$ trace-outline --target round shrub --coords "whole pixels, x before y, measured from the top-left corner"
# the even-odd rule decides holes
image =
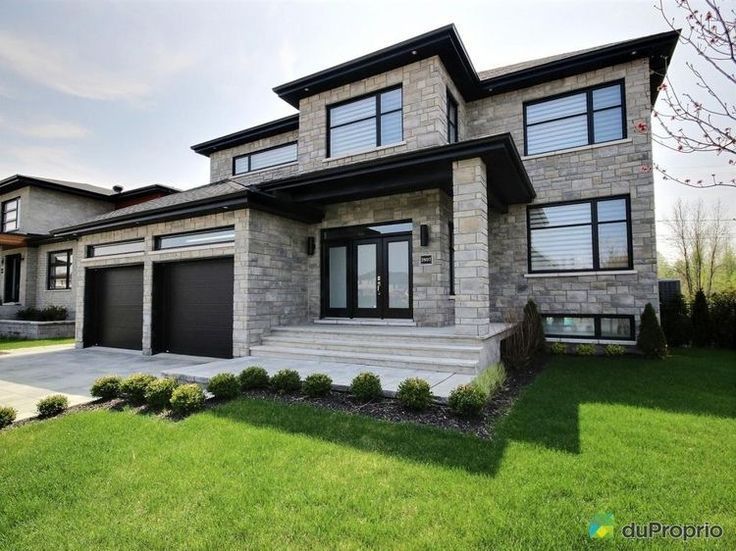
[[[221,373],[212,377],[208,382],[207,389],[216,399],[232,399],[239,395],[240,389],[240,384],[237,377],[235,375],[228,373]]]
[[[55,416],[63,412],[68,406],[68,400],[66,396],[62,395],[50,395],[38,401],[36,406],[39,416],[45,418]]]
[[[170,401],[171,408],[176,414],[185,415],[194,412],[200,409],[204,406],[205,400],[204,392],[200,386],[196,384],[186,384],[177,387],[173,392]]]
[[[179,385],[177,381],[171,378],[160,378],[153,381],[148,385],[145,394],[146,403],[153,409],[163,409],[170,406],[170,400],[174,391]]]
[[[592,356],[596,354],[595,346],[591,344],[580,344],[576,346],[575,351],[578,356]]]
[[[11,407],[0,406],[0,429],[10,425],[15,420],[17,413],[15,409]]]
[[[120,394],[120,389],[122,381],[122,378],[118,376],[104,376],[95,380],[91,388],[90,392],[92,396],[106,400],[117,398]]]
[[[382,397],[382,389],[380,379],[377,375],[369,372],[364,372],[355,377],[352,382],[350,388],[351,394],[362,401],[368,401]]]
[[[133,404],[141,404],[145,402],[146,398],[146,393],[149,384],[156,380],[156,377],[149,374],[137,373],[131,375],[122,381],[120,388],[120,396]]]
[[[613,357],[620,356],[624,355],[625,349],[622,345],[614,344],[608,344],[605,348],[605,352],[607,356]]]
[[[296,370],[285,369],[279,371],[272,377],[270,382],[272,387],[281,394],[295,392],[301,388],[301,379],[299,374]]]
[[[239,382],[242,390],[246,390],[267,388],[269,385],[269,377],[267,371],[263,368],[259,366],[250,366],[241,372],[239,376]]]
[[[428,382],[419,378],[408,378],[401,382],[399,385],[396,397],[405,408],[415,411],[423,411],[427,409],[431,403],[432,399],[430,386]]]
[[[317,397],[326,396],[330,391],[332,387],[332,380],[328,375],[320,373],[315,373],[306,377],[303,386],[304,393],[311,397]]]
[[[448,401],[448,405],[451,411],[455,414],[462,417],[476,417],[480,415],[487,401],[488,397],[483,391],[474,385],[470,384],[460,385],[451,392]]]
[[[567,344],[560,342],[555,342],[550,345],[550,352],[554,355],[563,355],[567,353]]]

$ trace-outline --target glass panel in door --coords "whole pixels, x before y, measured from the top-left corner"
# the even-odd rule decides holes
[[[380,285],[379,280],[378,251],[379,240],[373,240],[369,242],[360,242],[355,246],[356,256],[356,284],[357,290],[356,295],[357,299],[356,304],[359,315],[364,316],[376,315],[379,303],[379,298],[378,294]]]
[[[388,307],[402,309],[409,308],[409,244],[407,240],[388,242],[388,267],[387,271],[388,281]]]
[[[345,315],[347,312],[348,301],[347,250],[347,245],[341,245],[328,247],[328,299],[327,310],[330,315]]]

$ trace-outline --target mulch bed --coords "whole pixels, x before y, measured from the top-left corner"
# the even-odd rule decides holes
[[[376,419],[394,422],[407,422],[471,434],[483,439],[492,439],[498,421],[508,413],[522,390],[535,379],[544,368],[545,362],[541,357],[526,369],[509,373],[503,386],[490,400],[480,417],[467,419],[454,416],[445,404],[435,403],[426,412],[414,412],[404,409],[396,399],[387,398],[366,403],[360,402],[345,392],[334,391],[322,398],[313,398],[298,394],[288,394],[280,395],[268,390],[254,390],[245,392],[243,396],[268,400],[291,404],[305,404],[331,410],[368,416]],[[107,401],[98,401],[71,407],[64,411],[61,416],[80,411],[90,411],[104,409],[120,410],[130,407],[138,413],[148,415],[154,415],[174,421],[182,418],[169,411],[159,412],[153,411],[145,406],[128,406],[121,398]],[[205,409],[209,409],[221,405],[222,401],[207,399]],[[38,417],[15,422],[13,428],[39,420]]]

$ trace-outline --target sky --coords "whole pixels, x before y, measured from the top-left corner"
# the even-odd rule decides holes
[[[465,2],[454,0],[443,2],[297,2],[69,1],[0,0],[0,178],[17,173],[87,182],[103,186],[123,185],[127,190],[156,182],[184,189],[208,183],[208,159],[191,151],[191,145],[296,112],[271,91],[273,87],[452,22],[456,25],[476,69],[480,70],[669,30],[653,5],[655,0],[536,0]],[[707,203],[720,198],[727,208],[727,218],[736,218],[736,189],[696,190],[656,177],[657,220],[667,219],[676,198],[703,198]],[[668,167],[671,173],[708,174],[723,163],[712,157],[692,158],[655,147],[655,161]],[[684,63],[694,56],[680,45],[671,63],[670,77],[689,86]],[[661,246],[667,252],[665,224],[658,222]]]

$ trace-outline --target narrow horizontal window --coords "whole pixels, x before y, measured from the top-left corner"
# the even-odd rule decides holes
[[[622,81],[576,91],[559,97],[527,103],[524,107],[525,123],[525,147],[527,155],[532,155],[625,138],[624,109],[624,85]]]
[[[7,232],[16,231],[19,227],[19,218],[20,198],[15,198],[10,200],[9,200],[2,203],[2,231]]]
[[[124,254],[143,252],[145,247],[144,241],[142,238],[137,240],[123,241],[89,246],[87,252],[87,257],[93,257],[110,256]]]
[[[48,253],[48,269],[47,288],[51,290],[71,289],[72,269],[72,262],[73,254],[72,250],[65,250],[63,251],[57,251]]]
[[[528,222],[529,272],[536,273],[569,271],[630,269],[632,265],[632,245],[629,227],[629,197],[618,197],[549,205],[528,208]]]
[[[403,138],[403,122],[402,89],[398,87],[354,100],[328,107],[328,156],[334,156],[367,150],[379,146],[402,142]]]
[[[550,314],[543,314],[542,319],[546,337],[585,339],[617,340],[634,341],[634,317],[629,315],[604,315]]]
[[[156,237],[155,244],[155,249],[160,250],[184,247],[203,246],[224,243],[230,243],[234,242],[234,227],[230,227],[168,235]]]
[[[297,160],[297,143],[293,142],[288,144],[282,145],[244,155],[238,156],[233,158],[233,174],[237,175],[294,162]]]

